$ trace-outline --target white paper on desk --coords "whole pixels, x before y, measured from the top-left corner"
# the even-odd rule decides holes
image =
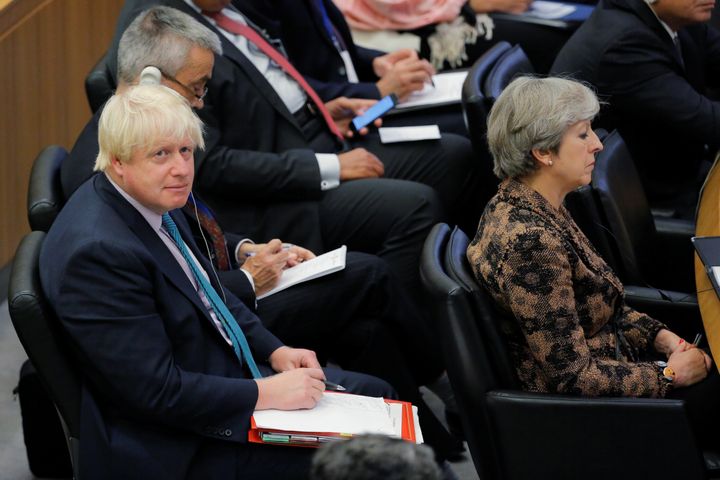
[[[441,137],[440,131],[438,125],[422,125],[420,126],[392,127],[382,127],[378,129],[380,137],[382,143],[391,143],[417,141],[432,139],[440,139]]]
[[[540,0],[536,0],[531,3],[529,10],[525,14],[536,17],[546,19],[560,19],[572,13],[577,9],[571,5],[558,2]]]
[[[389,407],[382,398],[370,397],[344,393],[326,392],[313,409],[285,411],[272,409],[253,412],[253,418],[258,429],[265,429],[296,432],[314,432],[341,433],[351,435],[367,433],[376,433],[391,436],[396,436],[396,432]]]
[[[397,104],[394,110],[401,110],[405,108],[442,104],[457,103],[461,101],[462,86],[468,72],[466,71],[458,71],[456,72],[450,72],[440,73],[432,76],[434,86],[426,84],[423,90],[413,93],[405,100]]]
[[[712,274],[713,274],[717,285],[720,285],[720,267],[718,266],[715,266],[711,267]]]
[[[335,250],[331,251],[287,269],[283,271],[278,283],[273,289],[256,298],[259,300],[299,283],[307,281],[327,275],[341,270],[345,268],[347,247],[343,246]]]

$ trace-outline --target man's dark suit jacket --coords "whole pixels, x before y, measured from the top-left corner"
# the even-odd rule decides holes
[[[61,185],[64,201],[67,202],[71,195],[89,178],[93,175],[94,162],[99,150],[98,141],[98,123],[103,108],[97,111],[86,125],[75,143],[68,157],[62,162],[60,171]],[[246,235],[224,232],[233,268],[230,272],[220,272],[224,284],[250,308],[254,309],[256,298],[253,288],[244,274],[238,271],[234,256],[235,247]],[[187,220],[193,226],[195,218]],[[214,249],[208,253],[214,256]],[[197,240],[196,230],[192,230]],[[197,150],[196,155],[202,153]]]
[[[184,478],[195,463],[206,463],[208,479],[215,472],[235,472],[234,457],[216,455],[212,462],[206,462],[213,449],[207,449],[207,440],[216,439],[239,443],[246,443],[249,420],[257,399],[257,383],[247,378],[230,345],[223,338],[179,264],[142,216],[117,192],[104,175],[97,175],[77,191],[58,217],[48,235],[40,258],[42,287],[73,342],[93,394],[84,388],[81,418],[81,476],[87,478]],[[243,304],[225,289],[226,303],[246,335],[259,363],[282,345]],[[173,213],[189,246],[207,271],[211,268],[194,245],[178,213]],[[218,292],[223,288],[211,279]]]
[[[204,108],[197,113],[206,123],[206,154],[197,157],[196,189],[212,207],[225,227],[231,231],[244,232],[258,241],[266,241],[272,235],[319,252],[335,247],[324,243],[321,201],[327,196],[321,189],[321,177],[315,153],[337,153],[341,151],[338,140],[323,127],[319,132],[304,131],[267,80],[236,47],[218,32],[223,47],[223,55],[217,55]],[[457,176],[468,182],[474,181],[469,144],[464,138],[445,136],[440,140],[408,145],[381,145],[378,136],[371,135],[353,142],[378,154],[386,166],[386,178],[380,179],[387,187],[392,180],[399,194],[404,197],[426,195],[427,189],[417,183],[433,186],[452,176],[445,172],[430,179],[428,171],[457,168],[468,169]],[[116,56],[119,38],[129,22],[150,5],[160,4],[173,7],[188,14],[212,30],[217,31],[205,18],[182,0],[128,0],[122,10],[115,39],[109,53],[111,58]],[[456,209],[449,197],[456,197],[459,191],[469,195],[475,189],[462,187],[445,189],[446,209]],[[398,160],[409,153],[422,165],[411,171]],[[373,192],[374,180],[363,180],[365,191]],[[388,173],[392,167],[396,165],[397,176]],[[415,182],[398,182],[394,179],[410,180]]]
[[[694,188],[700,162],[707,156],[705,144],[714,152],[720,143],[720,104],[708,97],[708,89],[720,85],[720,35],[706,24],[695,24],[678,31],[684,64],[682,64],[670,36],[643,0],[603,0],[591,16],[575,33],[560,52],[552,68],[554,74],[564,73],[593,84],[601,98],[610,103],[606,111],[601,114],[601,126],[618,128],[637,164],[649,198],[654,201],[672,198],[681,191]]]
[[[351,57],[360,82],[354,84],[348,82],[344,64],[322,22],[322,18],[313,4],[315,0],[268,0],[261,2],[250,0],[233,0],[233,4],[240,10],[247,13],[254,21],[282,39],[288,57],[296,68],[304,75],[322,98],[327,101],[342,96],[360,98],[380,99],[380,93],[375,84],[378,79],[372,67],[372,60],[384,53],[379,51],[356,46],[353,41],[348,25],[339,9],[329,0],[323,0],[329,18],[344,42]]]
[[[232,231],[244,231],[261,241],[266,240],[267,231],[249,231],[248,227],[263,224],[272,224],[272,235],[297,243],[319,252],[326,250],[321,238],[319,200],[322,195],[320,173],[315,153],[334,153],[338,151],[336,140],[331,134],[324,132],[316,138],[308,138],[272,87],[245,56],[203,17],[181,0],[127,0],[122,10],[108,57],[116,59],[119,40],[127,26],[140,12],[154,5],[166,5],[185,12],[218,34],[222,43],[223,55],[217,55],[205,107],[197,112],[206,124],[206,154],[196,157],[196,189],[212,193],[204,196]],[[238,175],[238,165],[251,174]],[[224,124],[217,125],[219,118]]]

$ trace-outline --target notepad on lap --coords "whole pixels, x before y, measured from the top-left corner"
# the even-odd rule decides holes
[[[325,392],[322,398],[313,409],[286,411],[274,409],[255,411],[252,418],[249,438],[250,442],[316,447],[323,443],[350,438],[355,435],[374,433],[421,443],[422,439],[417,418],[417,409],[407,402],[336,392]]]
[[[341,270],[345,268],[347,247],[343,245],[342,247],[324,254],[283,271],[278,283],[273,289],[256,298],[259,300],[297,284],[327,275]]]
[[[436,74],[432,76],[434,86],[430,85],[426,85],[424,89],[417,92],[413,92],[407,99],[397,104],[394,111],[398,112],[407,109],[453,104],[461,102],[462,86],[468,73],[467,70]]]

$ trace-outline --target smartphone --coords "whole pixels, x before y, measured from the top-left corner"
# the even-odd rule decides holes
[[[356,132],[369,125],[377,119],[389,112],[397,104],[397,98],[395,94],[391,94],[386,96],[380,100],[371,107],[363,114],[356,117],[352,120],[350,126],[352,131]]]

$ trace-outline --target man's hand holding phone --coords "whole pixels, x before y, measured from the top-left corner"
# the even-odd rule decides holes
[[[378,101],[363,99],[353,99],[345,97],[339,97],[325,104],[339,129],[342,131],[347,138],[352,138],[355,134],[364,135],[368,133],[368,126],[372,124],[379,128],[383,123],[380,117],[388,112],[395,106],[397,99],[394,95],[389,95]]]

